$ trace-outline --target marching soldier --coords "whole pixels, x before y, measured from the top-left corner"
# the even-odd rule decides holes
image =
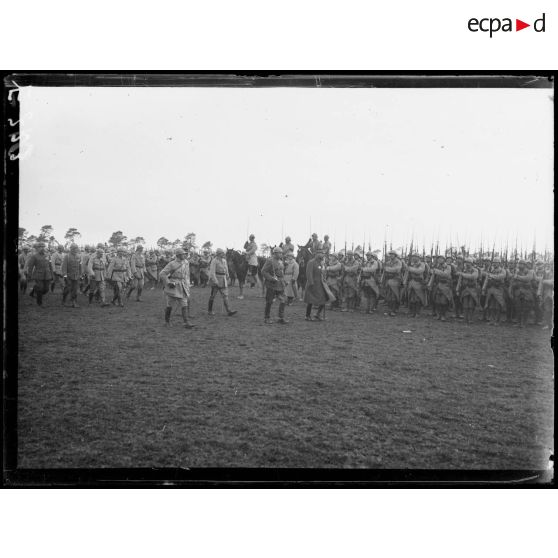
[[[456,264],[451,263],[452,271],[452,290],[454,297],[454,303],[455,319],[463,319],[463,309],[460,296],[457,293],[457,285],[459,281],[459,274],[463,271],[464,267],[464,258],[462,254],[458,254],[456,258]]]
[[[51,284],[51,292],[54,292],[56,285],[60,285],[62,292],[64,288],[63,277],[61,271],[62,262],[64,258],[63,245],[58,245],[56,249],[51,258],[51,264],[53,272],[53,280]]]
[[[211,262],[208,275],[209,277],[209,284],[211,288],[210,296],[208,304],[208,313],[210,316],[214,316],[213,307],[215,297],[218,291],[223,299],[224,306],[228,316],[236,315],[237,311],[232,311],[229,306],[228,292],[229,272],[224,250],[217,248],[215,257]]]
[[[435,311],[439,321],[446,321],[446,313],[453,303],[452,282],[452,275],[450,266],[446,264],[445,256],[439,255],[436,267],[433,268],[429,286]]]
[[[165,315],[165,326],[171,326],[170,319],[174,303],[181,306],[181,313],[185,328],[190,329],[196,326],[189,321],[188,313],[188,309],[190,293],[190,285],[189,264],[186,258],[186,253],[182,248],[178,248],[175,253],[176,259],[172,261],[161,271],[160,276],[163,283],[166,302]]]
[[[88,275],[85,272],[87,268],[89,259],[94,254],[94,249],[89,245],[85,245],[83,254],[81,256],[81,265],[82,269],[81,284],[80,289],[82,294],[86,294],[90,288]]]
[[[344,270],[343,283],[343,293],[345,302],[345,306],[340,310],[344,312],[349,311],[353,311],[356,309],[358,293],[358,275],[360,268],[359,263],[355,260],[353,251],[347,251],[346,259],[343,266]]]
[[[339,309],[341,304],[342,294],[341,286],[343,270],[343,266],[336,254],[332,253],[330,256],[329,263],[326,267],[326,283],[335,297],[335,301],[331,302],[330,309]]]
[[[501,312],[505,312],[506,308],[504,294],[506,276],[506,272],[501,266],[501,261],[499,257],[495,257],[491,266],[485,276],[482,292],[486,297],[485,308],[488,313],[488,322],[492,325],[500,325]]]
[[[285,293],[287,297],[287,305],[291,305],[296,298],[298,298],[297,285],[297,281],[299,274],[299,265],[296,261],[293,252],[290,251],[285,254],[285,269],[284,273],[286,285],[285,288]]]
[[[105,282],[107,265],[102,244],[98,244],[96,252],[88,261],[87,268],[87,274],[89,278],[90,289],[89,292],[89,304],[91,304],[94,296],[98,294],[100,298],[102,307],[109,306],[105,298]]]
[[[145,259],[146,271],[146,276],[150,282],[151,286],[150,290],[154,290],[158,282],[157,255],[153,251],[149,251]]]
[[[384,268],[384,280],[386,284],[386,301],[390,310],[389,315],[394,317],[399,309],[401,298],[401,277],[402,263],[396,251],[390,250],[388,253],[389,259]]]
[[[109,265],[107,272],[107,276],[113,284],[113,289],[114,295],[112,301],[113,306],[117,302],[119,307],[124,307],[122,299],[123,290],[129,279],[131,272],[126,254],[126,250],[122,247],[118,247],[116,256]]]
[[[366,308],[366,313],[369,314],[376,311],[380,292],[376,279],[379,269],[377,258],[375,254],[370,251],[366,253],[366,261],[362,266],[360,279],[361,283],[361,289],[363,297],[367,299]]]
[[[68,294],[70,294],[72,304],[70,305],[74,308],[77,308],[77,297],[80,279],[82,275],[82,263],[78,245],[72,242],[69,253],[64,256],[61,267],[61,273],[65,282],[62,298],[62,305],[65,305]]]
[[[143,255],[143,248],[140,244],[136,249],[130,260],[130,268],[132,276],[132,283],[127,293],[126,299],[129,299],[133,291],[137,289],[136,301],[141,303],[141,296],[144,284],[145,272],[145,258]]]
[[[519,327],[523,327],[527,324],[530,312],[534,304],[534,298],[532,285],[535,280],[535,276],[533,271],[527,268],[526,260],[519,260],[518,266],[511,280],[512,297],[516,311],[516,316],[519,321]]]
[[[278,323],[285,324],[289,323],[284,316],[286,302],[285,289],[284,266],[281,258],[283,253],[281,248],[275,247],[272,252],[272,257],[267,259],[262,268],[262,275],[265,281],[266,293],[266,301],[264,313],[264,324],[272,324],[274,323],[270,316],[271,308],[275,297],[279,302]]]
[[[46,249],[46,246],[44,242],[39,242],[35,244],[36,252],[30,257],[26,263],[26,267],[25,271],[27,275],[31,277],[34,282],[33,292],[36,295],[37,305],[42,307],[43,296],[48,293],[50,284],[53,278],[51,264],[45,253]]]
[[[425,282],[426,264],[421,262],[418,254],[411,254],[411,262],[407,269],[403,288],[407,288],[409,312],[412,318],[420,315],[421,307],[426,305],[427,301],[426,296]]]
[[[468,325],[473,321],[474,312],[476,307],[480,306],[478,281],[479,275],[479,271],[473,265],[473,259],[469,257],[464,259],[464,266],[463,270],[458,272],[458,283],[456,289],[458,295],[464,312],[465,320]]]

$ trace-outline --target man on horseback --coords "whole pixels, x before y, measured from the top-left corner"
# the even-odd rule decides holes
[[[258,284],[258,260],[256,252],[257,252],[258,246],[255,241],[255,235],[251,234],[248,241],[244,245],[245,252],[245,256],[248,264],[248,270],[247,279],[251,289]],[[282,255],[282,249],[281,252]]]

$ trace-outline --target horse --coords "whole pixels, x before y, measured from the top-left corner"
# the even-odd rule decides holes
[[[298,249],[296,257],[296,261],[299,266],[299,273],[297,281],[299,292],[300,300],[304,299],[303,298],[303,291],[306,285],[306,269],[308,262],[314,257],[308,246],[304,245],[298,245]]]
[[[243,292],[244,286],[248,269],[248,263],[244,254],[237,250],[231,249],[226,249],[226,259],[229,270],[229,275],[238,279],[240,293],[238,297],[240,299],[244,299]]]

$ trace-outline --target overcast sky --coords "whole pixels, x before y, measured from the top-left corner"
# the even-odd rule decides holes
[[[200,244],[208,240],[221,247],[241,247],[250,232],[256,234],[256,242],[276,243],[289,234],[295,243],[304,243],[312,232],[329,235],[338,248],[371,240],[372,248],[381,248],[385,234],[395,248],[414,239],[428,246],[439,237],[441,245],[451,242],[478,246],[482,235],[485,244],[514,244],[517,233],[520,245],[531,247],[536,232],[538,249],[552,246],[553,220],[553,134],[552,89],[441,89],[177,88],[29,88],[21,90],[21,153],[29,153],[20,163],[20,226],[37,235],[42,225],[51,224],[58,239],[72,226],[82,233],[81,243],[107,241],[113,231],[122,230],[129,238],[142,235],[151,246],[163,235],[172,241],[194,231]]]

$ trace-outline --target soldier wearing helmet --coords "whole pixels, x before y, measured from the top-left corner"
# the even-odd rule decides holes
[[[214,315],[213,307],[215,297],[218,291],[222,297],[225,309],[228,316],[232,316],[236,314],[236,310],[231,310],[229,304],[228,290],[229,272],[224,250],[220,248],[216,248],[215,258],[213,258],[209,267],[208,278],[209,276],[208,282],[211,288],[208,304],[208,314],[213,317]]]
[[[401,276],[403,265],[395,249],[388,252],[388,260],[386,263],[384,270],[384,274],[386,301],[390,310],[389,315],[394,317],[399,309],[401,299],[401,286],[402,280]]]
[[[133,291],[137,289],[136,298],[136,302],[141,302],[141,296],[144,285],[145,269],[145,258],[143,255],[143,246],[138,245],[135,250],[135,251],[130,260],[130,268],[132,276],[132,283],[127,293],[126,299],[129,299]]]
[[[264,323],[269,324],[274,323],[270,316],[272,304],[275,299],[279,300],[278,323],[285,324],[289,323],[284,316],[286,302],[285,289],[284,266],[282,259],[283,253],[281,247],[275,247],[272,251],[272,257],[267,259],[262,268],[262,275],[265,281],[266,293],[266,301],[264,313]]]
[[[87,273],[89,280],[90,287],[89,296],[89,304],[91,304],[94,296],[96,295],[100,298],[102,307],[108,306],[105,299],[105,283],[107,267],[107,263],[102,244],[98,244],[95,254],[89,258],[87,266]]]
[[[69,293],[71,299],[73,308],[77,308],[77,297],[80,278],[82,274],[82,267],[81,256],[77,244],[73,243],[70,246],[70,252],[64,256],[61,268],[61,272],[64,279],[65,284],[62,297],[62,305],[64,305]]]
[[[348,310],[352,312],[356,309],[358,294],[358,276],[360,268],[359,262],[355,260],[353,250],[347,250],[346,257],[344,264],[344,273],[342,285],[342,289],[344,301],[344,305],[340,311],[346,312]]]

